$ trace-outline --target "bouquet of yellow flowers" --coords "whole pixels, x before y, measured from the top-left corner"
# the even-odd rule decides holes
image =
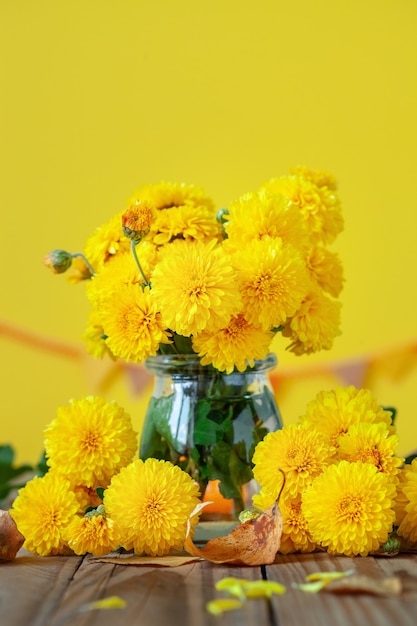
[[[242,371],[267,355],[275,335],[279,332],[289,341],[288,349],[299,355],[331,348],[334,339],[340,332],[340,303],[337,299],[343,286],[343,269],[338,255],[327,248],[344,228],[341,207],[334,178],[326,172],[297,166],[287,175],[268,180],[259,190],[245,194],[231,203],[228,209],[217,209],[203,190],[192,185],[165,182],[141,186],[129,200],[128,207],[96,230],[88,239],[83,254],[54,250],[44,260],[57,274],[70,269],[69,276],[72,281],[88,279],[87,295],[92,308],[85,336],[88,351],[96,357],[110,356],[137,363],[157,354],[197,354],[202,365],[211,365],[219,371]]]
[[[220,479],[220,492],[227,498],[234,498],[236,511],[244,508],[241,486],[252,480],[252,456],[256,445],[268,432],[283,426],[265,372],[277,364],[270,346],[278,332],[289,341],[288,349],[299,355],[330,348],[339,332],[341,306],[338,300],[343,284],[343,269],[338,256],[328,248],[342,230],[343,220],[334,178],[326,172],[297,167],[287,175],[269,180],[258,190],[237,198],[228,208],[218,210],[203,190],[191,185],[165,182],[141,186],[128,201],[128,206],[90,236],[82,253],[53,250],[44,262],[58,273],[68,270],[70,281],[86,280],[91,313],[85,336],[88,351],[99,358],[106,355],[135,363],[145,362],[150,372],[161,375],[161,385],[156,378],[155,392],[148,407],[141,438],[140,457],[166,459],[186,470],[199,484],[203,494],[209,480]]]

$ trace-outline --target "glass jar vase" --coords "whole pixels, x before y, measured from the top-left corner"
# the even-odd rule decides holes
[[[196,354],[174,355],[170,354],[151,357],[146,360],[146,367],[155,377],[153,394],[148,405],[141,437],[140,456],[143,460],[150,457],[167,460],[179,466],[199,483],[202,496],[210,481],[220,480],[219,489],[223,497],[234,501],[234,515],[250,505],[244,495],[250,500],[251,494],[250,484],[253,488],[252,457],[256,445],[269,432],[282,428],[282,422],[269,378],[268,372],[275,367],[277,362],[274,354],[270,354],[263,360],[255,361],[254,366],[242,372],[223,373],[210,366],[202,366]]]

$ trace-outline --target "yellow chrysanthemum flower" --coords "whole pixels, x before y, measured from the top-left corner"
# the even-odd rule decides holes
[[[99,272],[107,262],[119,253],[128,251],[130,247],[130,240],[124,234],[122,230],[122,212],[119,212],[108,222],[98,227],[88,239],[86,243],[84,252],[85,256],[93,268],[95,272]]]
[[[285,489],[287,496],[292,498],[304,490],[306,486],[310,484],[313,479],[323,471],[332,460],[335,450],[329,445],[326,437],[309,424],[290,424],[280,430],[268,433],[262,441],[257,444],[252,460],[254,464],[253,474],[256,480],[273,498],[277,498],[283,483],[282,471],[285,476]]]
[[[163,255],[152,276],[152,293],[157,303],[167,327],[183,336],[190,336],[204,330],[214,331],[225,326],[233,314],[237,313],[240,307],[240,297],[235,273],[228,257],[220,246],[213,240],[208,243],[184,241],[178,241],[169,245],[169,253]]]
[[[192,347],[197,353],[201,360],[202,365],[212,365],[218,370],[230,374],[235,368],[242,373],[248,366],[253,367],[255,360],[264,359],[269,351],[274,336],[273,333],[248,322],[242,314],[232,317],[227,326],[214,332],[203,331],[192,338]]]
[[[295,314],[310,289],[310,281],[306,266],[300,254],[291,246],[282,244],[276,240],[256,240],[247,244],[244,249],[234,255],[233,263],[239,274],[239,285],[242,296],[246,320],[267,330],[283,325],[287,319]]]
[[[340,436],[346,433],[352,425],[362,423],[384,423],[392,435],[393,429],[391,425],[391,413],[379,406],[376,399],[370,390],[364,389],[357,389],[353,386],[344,387],[339,386],[332,390],[319,392],[316,397],[307,406],[305,415],[301,417],[301,421],[311,423],[321,432],[327,435],[331,445],[337,447]]]
[[[327,187],[327,188],[335,191],[337,188],[337,182],[333,174],[324,170],[318,169],[314,169],[304,166],[295,166],[290,169],[290,174],[302,177],[314,183],[318,187]]]
[[[406,539],[411,543],[417,542],[417,459],[414,459],[410,465],[405,466],[404,471],[404,479],[401,483],[401,494],[405,501],[405,505],[403,511],[403,515],[398,528],[398,535]]]
[[[379,549],[380,545],[387,541],[395,517],[393,506],[395,495],[395,485],[390,477],[378,471],[376,467],[368,463],[341,461],[337,464],[330,465],[314,481],[302,495],[302,511],[308,523],[308,528],[313,540],[333,554],[357,555],[366,556],[371,552]]]
[[[87,508],[93,507],[95,508],[102,505],[102,500],[97,493],[97,489],[101,485],[97,485],[92,487],[87,487],[83,485],[72,485],[72,490],[76,497],[79,504],[79,508],[78,513],[83,516]]]
[[[193,206],[186,205],[162,210],[158,212],[152,228],[151,236],[154,244],[161,245],[167,244],[177,238],[197,240],[203,240],[212,238],[220,241],[221,237],[221,226],[216,220],[213,210],[205,206]]]
[[[65,544],[62,537],[62,532],[76,514],[78,509],[78,502],[70,487],[70,483],[65,477],[54,472],[49,472],[42,477],[35,477],[20,489],[10,512],[19,530],[25,538],[24,547],[32,553],[44,556],[66,553]]]
[[[150,239],[157,245],[163,245],[178,237],[202,240],[208,237],[218,237],[220,233],[220,227],[215,218],[215,208],[212,199],[208,197],[202,189],[195,186],[183,183],[174,183],[163,181],[157,184],[143,185],[134,193],[131,203],[139,201],[150,203],[157,209],[155,217],[151,227]]]
[[[112,520],[106,516],[102,509],[105,507],[99,507],[99,509],[86,514],[84,517],[75,516],[63,531],[62,535],[64,540],[75,554],[80,555],[90,553],[95,556],[102,556],[116,549],[118,545],[114,537],[114,525]]]
[[[143,284],[143,279],[130,249],[128,252],[118,254],[105,265],[102,270],[89,281],[86,286],[86,292],[89,299],[95,308],[100,309],[107,298],[114,294],[119,289],[121,285],[135,285],[139,287]],[[149,279],[158,260],[157,246],[145,241],[136,246],[136,253],[138,257],[145,276]]]
[[[214,204],[211,198],[206,195],[203,189],[192,184],[180,183],[175,183],[163,181],[155,184],[142,184],[134,194],[130,201],[131,204],[137,200],[149,202],[158,210],[163,210],[186,205],[193,206],[205,206],[212,209],[214,208]]]
[[[107,486],[112,476],[131,461],[137,450],[137,434],[133,429],[129,415],[114,402],[107,402],[102,398],[89,396],[79,400],[71,400],[69,405],[58,408],[56,418],[45,428],[45,449],[48,465],[55,471],[67,477],[73,485],[85,485],[86,487]]]
[[[322,246],[314,246],[309,251],[306,258],[307,267],[313,280],[318,284],[320,288],[334,297],[338,297],[342,290],[344,281],[343,268],[339,256],[335,253],[330,251]]]
[[[341,333],[340,328],[340,321],[341,303],[337,301],[332,300],[319,290],[315,290],[310,292],[303,300],[300,307],[293,317],[289,320],[283,331],[283,336],[291,338],[291,343],[288,349],[298,355],[309,354],[325,349],[328,350],[332,347],[335,337]]]
[[[310,234],[311,242],[328,244],[333,242],[343,229],[344,224],[340,206],[340,202],[334,190],[330,190],[326,187],[318,187],[310,180],[301,176],[293,175],[275,178],[267,182],[263,188],[270,193],[280,194],[287,198],[291,203],[298,207],[305,222],[305,227]]]
[[[125,235],[130,239],[136,242],[144,238],[149,232],[156,216],[156,210],[153,204],[149,202],[140,200],[134,200],[122,214],[122,229]]]
[[[338,445],[337,454],[337,458],[346,460],[351,462],[360,461],[373,464],[380,471],[393,477],[398,474],[404,459],[396,456],[399,440],[398,436],[394,434],[390,434],[390,431],[385,423],[360,423],[350,426],[346,434],[340,436],[337,441]]]
[[[109,348],[106,342],[103,328],[99,312],[97,309],[91,309],[88,320],[88,324],[82,336],[82,337],[86,343],[86,347],[87,353],[98,359],[102,359],[107,356],[114,360],[116,358]]]
[[[100,316],[108,347],[115,356],[123,359],[127,362],[139,362],[148,357],[155,355],[161,343],[170,344],[169,333],[165,330],[166,325],[157,309],[157,306],[148,286],[144,289],[136,285],[120,285],[119,289],[104,301],[100,312]]]
[[[199,487],[188,474],[170,462],[150,458],[145,461],[138,459],[115,475],[104,495],[105,509],[117,529],[119,543],[128,550],[133,549],[138,555],[143,553],[153,556],[162,556],[174,550],[181,550],[185,541],[188,519],[199,501]],[[198,514],[191,519],[192,526],[198,522]]]
[[[409,465],[404,465],[400,470],[398,474],[398,480],[396,498],[394,503],[395,519],[395,524],[398,528],[403,520],[406,514],[405,508],[408,503],[408,500],[403,491],[403,487],[406,481],[406,472],[409,468]]]
[[[280,510],[282,514],[283,526],[281,541],[279,552],[283,554],[287,554],[297,552],[307,553],[312,552],[316,549],[316,544],[312,540],[310,533],[308,529],[308,525],[302,511],[302,506],[301,493],[294,498],[289,498],[281,497],[279,504]]]
[[[241,249],[243,245],[257,240],[280,239],[300,251],[304,251],[309,246],[309,238],[301,214],[296,206],[289,204],[289,200],[278,194],[271,194],[262,189],[257,193],[249,193],[232,202],[226,216],[225,228],[228,237],[227,245],[234,249]]]
[[[276,502],[277,498],[274,498],[266,489],[262,487],[259,492],[254,494],[252,497],[252,503],[253,507],[254,507],[260,511],[264,511],[270,507]]]

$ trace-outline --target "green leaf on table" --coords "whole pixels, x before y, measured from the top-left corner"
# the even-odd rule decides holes
[[[32,465],[24,464],[17,467],[13,465],[15,456],[13,448],[8,444],[4,445],[0,446],[0,501],[6,498],[14,489],[18,489],[24,485],[27,481],[16,481],[17,478],[33,471]]]

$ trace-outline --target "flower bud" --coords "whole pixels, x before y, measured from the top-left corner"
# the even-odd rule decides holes
[[[61,249],[57,249],[52,251],[45,257],[43,261],[45,265],[49,268],[55,273],[63,273],[67,271],[72,265],[73,255]]]
[[[155,208],[149,203],[141,200],[137,200],[122,214],[122,228],[125,236],[134,241],[138,242],[149,233],[153,221],[155,216]]]

